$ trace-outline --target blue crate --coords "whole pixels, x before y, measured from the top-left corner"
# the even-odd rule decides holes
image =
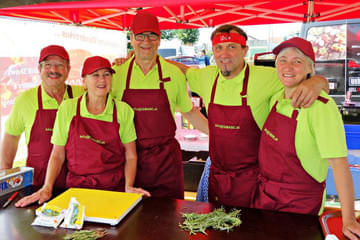
[[[355,197],[356,199],[360,199],[360,169],[351,167],[350,170],[351,171],[354,185],[354,191]],[[337,196],[338,195],[336,190],[334,181],[333,172],[331,168],[329,167],[328,173],[326,181],[326,194],[329,195],[333,195]],[[349,154],[348,158],[349,164],[360,164],[360,157]]]
[[[345,130],[347,146],[348,149],[360,149],[360,125],[355,125],[345,124],[344,126]]]

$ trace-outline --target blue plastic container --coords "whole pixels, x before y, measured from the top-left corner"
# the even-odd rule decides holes
[[[354,194],[356,199],[360,199],[360,170],[356,168],[350,168],[352,175],[354,186]],[[333,173],[331,168],[329,168],[327,177],[326,182],[326,194],[329,195],[338,195],[335,186],[335,181],[334,183]]]
[[[345,124],[344,127],[345,128],[346,140],[348,149],[360,149],[360,125],[355,125]]]
[[[354,191],[355,197],[356,199],[360,199],[360,169],[355,167],[350,167],[350,170],[352,175],[354,186]],[[332,167],[329,167],[326,182],[326,187],[327,195],[338,195],[336,190],[333,176],[333,172],[331,168]],[[356,165],[360,165],[360,156],[356,156],[351,154],[348,155],[348,160],[349,164]]]

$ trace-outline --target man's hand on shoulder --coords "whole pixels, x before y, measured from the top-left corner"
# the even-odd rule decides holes
[[[125,58],[117,58],[113,60],[112,65],[113,67],[114,65],[118,66],[123,64],[134,55],[134,50],[131,50],[131,52],[130,50]]]

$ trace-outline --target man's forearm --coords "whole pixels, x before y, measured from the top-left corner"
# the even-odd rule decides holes
[[[315,75],[311,78],[318,79],[320,84],[321,84],[323,90],[327,93],[329,93],[330,90],[328,81],[324,76],[320,75]]]
[[[5,133],[3,142],[1,148],[1,154],[0,165],[0,169],[7,169],[12,168],[14,159],[15,159],[16,153],[18,148],[18,144],[20,137],[21,136],[15,136]]]
[[[208,121],[201,113],[196,107],[193,107],[191,111],[184,113],[181,114],[197,129],[206,134],[209,134]]]
[[[189,67],[181,63],[167,59],[165,59],[166,61],[176,66],[182,71],[185,76],[187,71],[190,67]]]

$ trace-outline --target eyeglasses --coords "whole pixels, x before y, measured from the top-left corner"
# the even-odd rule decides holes
[[[65,69],[65,65],[63,63],[57,62],[45,62],[47,61],[41,63],[43,67],[47,70],[52,69],[50,68],[55,67],[57,69],[61,69],[59,70]]]
[[[159,39],[159,36],[156,34],[152,33],[146,34],[141,33],[139,34],[134,35],[136,41],[144,41],[146,37],[151,41],[155,41]]]

